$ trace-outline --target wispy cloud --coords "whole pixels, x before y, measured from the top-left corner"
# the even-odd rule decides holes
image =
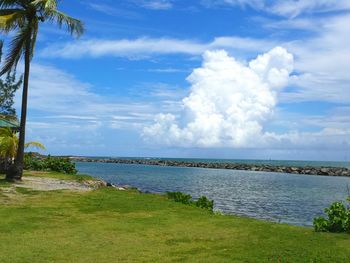
[[[133,0],[134,3],[139,6],[147,9],[158,10],[168,10],[172,8],[173,6],[172,0]]]
[[[347,0],[297,0],[299,1],[291,0],[274,0],[270,1],[266,0],[202,0],[202,4],[207,7],[224,6],[222,5],[231,6],[248,7],[282,16],[291,17],[296,17],[303,14],[332,12],[350,10],[350,2]]]
[[[301,74],[293,79],[293,84],[299,87],[300,90],[286,94],[290,101],[294,101],[301,100],[308,101],[313,99],[315,101],[319,100],[340,103],[350,103],[350,94],[349,89],[350,77],[348,71],[350,67],[350,55],[347,43],[350,43],[350,28],[347,26],[350,22],[350,15],[342,15],[329,18],[320,25],[319,34],[313,37],[297,41],[292,42],[287,45],[288,49],[296,55],[296,68]]]
[[[169,109],[168,104],[158,100],[156,105],[152,100],[147,102],[117,97],[100,95],[93,92],[93,85],[80,81],[73,76],[59,69],[50,66],[46,66],[38,64],[33,64],[32,68],[31,83],[31,89],[29,97],[29,110],[43,113],[40,118],[42,122],[47,122],[54,119],[59,119],[64,121],[81,125],[94,123],[98,121],[106,125],[113,120],[113,116],[123,116],[127,117],[134,116],[149,116],[146,114],[155,114],[160,108]],[[152,97],[159,97],[151,91],[148,91],[147,96]],[[148,121],[144,117],[142,121]],[[19,98],[15,101],[19,103]],[[17,103],[17,107],[21,106]]]
[[[175,92],[171,92],[169,86],[158,85],[151,89],[144,89],[144,95],[132,98],[97,94],[93,85],[89,84],[62,70],[51,66],[33,63],[32,70],[28,109],[28,138],[42,142],[47,148],[49,152],[58,153],[76,154],[89,152],[96,153],[100,148],[101,154],[111,148],[110,144],[115,143],[111,137],[111,142],[106,145],[106,136],[126,132],[137,137],[138,132],[146,125],[151,123],[155,114],[160,110],[173,112],[175,114],[178,109],[177,102],[170,98]],[[20,98],[21,94],[17,94],[16,107],[20,107]]]
[[[142,16],[141,15],[137,13],[126,9],[122,9],[114,7],[114,6],[101,3],[87,3],[88,7],[98,12],[100,12],[107,15],[113,16],[126,18],[131,19],[138,19]]]
[[[177,68],[152,68],[154,69],[150,69],[146,70],[149,72],[162,73],[177,73],[190,72],[190,70],[183,69]]]
[[[43,57],[54,58],[52,57],[74,58],[79,58],[87,56],[96,57],[108,56],[125,57],[136,59],[147,58],[152,55],[186,54],[189,55],[200,55],[207,50],[223,48],[231,50],[253,51],[253,52],[265,50],[274,46],[275,42],[266,40],[248,38],[234,37],[220,37],[216,38],[211,42],[203,42],[186,39],[162,38],[152,38],[142,37],[144,38],[132,39],[127,39],[107,40],[101,39],[78,41],[60,44],[56,45],[52,45],[42,50],[40,55]]]

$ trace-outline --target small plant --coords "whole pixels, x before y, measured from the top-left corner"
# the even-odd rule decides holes
[[[167,192],[168,199],[174,200],[176,202],[182,203],[188,205],[194,205],[200,208],[209,210],[209,211],[213,212],[214,202],[213,200],[209,200],[208,198],[204,196],[200,197],[197,201],[193,201],[191,195],[182,193],[180,192]]]
[[[203,196],[199,198],[195,203],[196,206],[198,207],[212,211],[213,211],[214,203],[214,201],[213,200],[209,200],[206,196]]]
[[[168,199],[174,200],[175,202],[179,202],[185,204],[190,204],[191,202],[192,196],[190,195],[179,192],[167,192]]]
[[[315,218],[313,223],[314,225],[315,231],[320,232],[331,232],[336,233],[345,232],[350,234],[350,207],[345,207],[345,205],[341,202],[334,202],[330,207],[325,209],[325,213],[328,215],[328,219],[327,219],[323,217],[319,217]],[[350,195],[347,200],[350,204]]]

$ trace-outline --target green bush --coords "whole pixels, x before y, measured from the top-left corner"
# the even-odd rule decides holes
[[[180,192],[167,192],[167,194],[168,198],[175,201],[175,202],[179,202],[185,204],[190,204],[191,202],[192,196],[187,194],[184,194]]]
[[[350,207],[345,207],[345,205],[341,202],[334,202],[330,207],[325,209],[325,213],[327,214],[328,218],[320,217],[315,218],[313,222],[315,230],[315,231],[320,232],[332,232],[336,233],[345,232],[350,233]],[[350,204],[350,195],[347,200]]]
[[[27,155],[26,154],[24,163],[25,169],[37,171],[51,171],[63,173],[68,174],[77,174],[77,171],[75,167],[75,164],[71,162],[72,161],[68,158],[64,158],[54,157],[49,156],[44,158],[40,158],[32,157],[31,155]]]
[[[204,209],[209,209],[207,210],[213,211],[214,206],[214,202],[213,200],[209,200],[206,196],[203,196],[199,198],[195,203],[196,206]]]
[[[208,198],[204,196],[200,197],[197,201],[193,201],[191,195],[186,194],[179,192],[167,192],[167,194],[168,198],[175,201],[175,202],[179,202],[188,205],[194,205],[200,208],[206,209],[212,212],[213,212],[214,205],[214,201],[213,200],[209,200]]]

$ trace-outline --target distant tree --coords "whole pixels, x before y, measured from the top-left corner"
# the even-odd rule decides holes
[[[14,107],[13,108],[15,92],[19,89],[22,83],[22,77],[20,77],[17,81],[16,76],[16,71],[14,71],[7,74],[5,79],[0,78],[0,115],[3,116],[13,118],[17,117],[16,116],[16,111]],[[0,63],[1,61],[2,53],[3,41],[0,40]]]
[[[24,71],[20,128],[18,148],[14,165],[7,171],[6,178],[9,180],[21,180],[23,173],[25,138],[25,134],[27,111],[28,92],[30,68],[31,60],[34,55],[35,46],[40,24],[46,22],[54,23],[60,27],[65,26],[69,33],[79,36],[83,33],[83,25],[81,21],[73,18],[63,13],[57,9],[58,0],[0,0],[0,30],[4,33],[14,32],[15,33],[9,46],[9,51],[1,70],[0,75],[3,75],[15,69],[20,59],[24,56]]]

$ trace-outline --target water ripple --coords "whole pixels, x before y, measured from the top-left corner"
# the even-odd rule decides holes
[[[215,209],[227,213],[256,218],[299,225],[311,225],[314,217],[322,214],[323,209],[334,201],[345,200],[347,194],[347,185],[350,185],[350,178],[286,174],[259,172],[194,168],[135,165],[99,163],[77,163],[77,168],[80,173],[86,173],[115,184],[124,185],[131,185],[146,191],[158,193],[169,191],[179,191],[190,194],[196,198],[204,195],[215,201]]]

